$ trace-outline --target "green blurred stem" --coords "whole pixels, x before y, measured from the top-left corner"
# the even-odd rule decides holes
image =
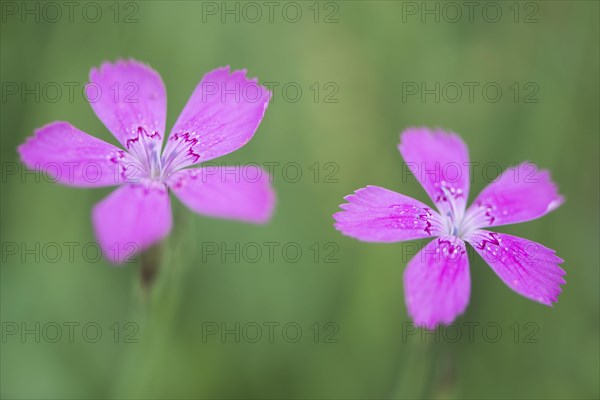
[[[140,281],[143,291],[149,292],[152,288],[158,276],[162,257],[163,246],[162,241],[144,251],[140,255],[141,262],[140,271]]]

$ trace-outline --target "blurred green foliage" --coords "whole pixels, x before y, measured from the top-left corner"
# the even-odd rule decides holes
[[[145,293],[139,285],[139,263],[116,269],[103,260],[90,263],[77,249],[72,263],[64,253],[59,262],[3,252],[1,274],[1,394],[3,398],[411,398],[599,398],[599,214],[599,2],[593,1],[495,2],[504,13],[496,24],[485,19],[479,6],[469,22],[466,8],[457,23],[448,8],[437,23],[433,15],[422,22],[420,12],[443,3],[378,1],[298,2],[303,15],[297,23],[286,21],[295,15],[280,2],[270,21],[264,6],[259,21],[245,3],[180,1],[95,2],[103,14],[95,24],[84,19],[80,2],[70,22],[64,5],[56,23],[50,9],[38,21],[5,5],[36,7],[36,2],[2,2],[1,69],[2,244],[16,243],[33,248],[37,243],[94,242],[89,210],[112,189],[76,190],[4,170],[18,161],[16,147],[38,127],[55,120],[65,120],[93,135],[116,144],[78,91],[72,102],[64,92],[58,101],[10,94],[8,84],[86,83],[88,70],[106,60],[132,57],[151,64],[162,76],[169,95],[167,127],[172,125],[195,85],[205,72],[222,65],[245,68],[262,82],[278,82],[274,99],[254,139],[242,149],[223,158],[226,163],[298,163],[304,175],[295,183],[276,169],[277,211],[270,225],[256,226],[200,217],[174,200],[175,228],[162,246],[161,272],[151,293]],[[380,185],[424,201],[427,197],[415,179],[408,176],[396,147],[400,130],[413,125],[441,126],[460,133],[469,146],[472,161],[507,166],[528,159],[550,170],[567,201],[561,208],[540,220],[499,229],[552,247],[563,259],[568,281],[557,305],[550,309],[513,294],[477,256],[471,261],[472,297],[468,311],[456,321],[463,334],[455,344],[450,330],[423,338],[408,328],[401,275],[408,259],[407,246],[360,243],[334,231],[331,217],[346,194],[368,184]],[[257,262],[205,255],[202,245],[208,243],[298,243],[304,253],[296,264],[285,260],[279,247],[271,264],[265,252]],[[460,101],[449,101],[450,91],[436,103],[433,95],[403,97],[410,82],[421,84],[479,82],[472,102],[465,91]],[[248,328],[237,344],[234,334],[203,336],[203,330],[223,324]],[[72,343],[64,324],[60,341],[51,344],[53,324],[78,323]],[[39,322],[41,338],[7,334],[14,323],[33,329]],[[480,88],[492,81],[504,90],[497,103],[485,99]],[[303,328],[296,344],[280,331],[287,322]],[[282,91],[285,83],[296,83],[304,92],[296,103]],[[472,182],[471,198],[488,183],[478,169]],[[337,263],[323,263],[329,241],[338,247]],[[328,162],[335,163],[337,184],[323,182]],[[223,24],[220,7],[240,8],[239,23],[229,14]],[[253,323],[264,327],[259,342],[251,343]],[[502,334],[495,343],[493,328],[485,335],[484,325],[501,326]],[[316,263],[310,246],[316,241],[322,247]],[[271,343],[265,323],[278,323]],[[467,336],[469,322],[478,323],[471,342]],[[102,337],[93,344],[94,326],[101,326]],[[315,184],[313,164],[322,172]],[[534,90],[537,103],[524,101]],[[139,342],[126,344],[127,332]],[[84,324],[94,324],[83,338]],[[514,82],[521,90],[515,99]]]

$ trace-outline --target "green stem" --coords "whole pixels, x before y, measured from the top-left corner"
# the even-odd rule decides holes
[[[142,288],[145,292],[150,292],[158,276],[162,257],[162,242],[149,248],[140,254],[141,263],[140,268],[140,281]]]

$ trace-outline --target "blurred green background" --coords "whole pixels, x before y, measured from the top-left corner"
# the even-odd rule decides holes
[[[78,2],[71,21],[63,4],[60,19],[40,2],[3,2],[1,33],[2,109],[0,119],[2,149],[1,396],[5,398],[599,398],[599,156],[599,2],[593,1],[498,2],[483,11],[485,1],[475,8],[471,21],[464,5],[460,19],[440,2],[357,1],[276,3],[271,19],[264,3],[260,19],[245,3],[180,1],[98,2],[91,6]],[[62,119],[97,137],[116,143],[77,90],[71,102],[65,90],[59,98],[41,89],[50,82],[85,84],[89,68],[124,56],[146,61],[161,74],[168,91],[168,128],[172,125],[203,73],[221,65],[245,68],[262,82],[278,82],[274,99],[254,139],[246,147],[219,160],[228,163],[280,163],[274,178],[279,203],[272,222],[262,227],[197,216],[173,198],[174,229],[163,245],[159,275],[150,294],[140,287],[139,262],[118,268],[82,253],[83,245],[95,242],[89,212],[111,189],[72,189],[11,171],[19,160],[15,149],[36,127]],[[469,146],[472,162],[497,162],[502,168],[527,159],[550,171],[567,201],[561,208],[537,221],[498,229],[551,246],[564,261],[568,281],[557,305],[550,309],[512,293],[478,256],[471,261],[472,297],[467,312],[456,320],[463,333],[454,344],[455,330],[422,337],[408,328],[401,277],[412,245],[360,243],[333,230],[331,217],[346,194],[368,184],[380,185],[427,202],[426,195],[416,180],[408,176],[396,147],[400,130],[413,125],[440,126],[460,133]],[[452,91],[436,102],[433,95],[403,97],[407,83],[480,83],[471,102],[466,91],[456,103]],[[223,243],[229,248],[256,243],[265,251],[256,263],[251,252],[236,259],[203,253],[206,243]],[[481,87],[493,81],[504,90],[497,103],[483,97]],[[304,251],[296,263],[284,259],[281,249],[288,242]],[[28,249],[40,246],[41,257],[7,251],[11,242]],[[490,181],[476,169],[470,199]],[[239,344],[234,333],[206,335],[207,327],[233,329],[239,324]],[[293,183],[294,168],[285,176],[281,167],[296,162],[304,175]],[[23,82],[28,89],[40,84],[40,100],[20,92]],[[303,90],[297,102],[292,89],[286,95],[281,88],[290,82]],[[279,242],[271,263],[264,243]],[[38,17],[21,13],[23,7],[40,7]],[[56,263],[50,243],[58,243],[63,253]],[[81,243],[69,260],[66,242]],[[39,344],[32,332],[21,338],[22,328],[39,331]],[[440,9],[439,21],[422,11]],[[323,262],[333,248],[337,262]],[[74,337],[69,341],[67,323],[74,323]],[[253,344],[257,325],[262,327],[262,337]],[[220,13],[226,8],[240,11],[238,16]],[[472,340],[467,336],[469,323],[475,323]],[[53,344],[57,323],[63,335]],[[98,326],[102,335],[92,344]],[[303,331],[294,343],[297,326]],[[296,9],[303,14],[294,24]],[[503,14],[493,23],[497,8]]]

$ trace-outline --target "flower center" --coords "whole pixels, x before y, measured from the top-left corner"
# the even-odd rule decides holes
[[[457,218],[457,215],[453,214],[450,210],[445,216],[445,220],[446,234],[450,236],[455,236],[461,238],[464,236],[467,231],[469,231],[467,224],[464,223],[465,218]]]
[[[132,139],[128,139],[126,145],[127,150],[140,162],[142,171],[142,176],[153,180],[159,180],[162,171],[160,154],[162,139],[158,132],[148,132],[143,127],[139,126],[136,131],[137,136]]]
[[[440,187],[444,194],[444,206],[439,210],[444,220],[445,231],[446,235],[458,237],[462,239],[472,232],[480,226],[478,222],[480,216],[479,214],[479,210],[475,210],[475,212],[465,212],[465,200],[460,196],[456,196],[454,192],[443,184]]]
[[[472,208],[467,212],[461,212],[460,214],[456,214],[449,210],[443,217],[444,219],[444,225],[446,229],[446,235],[455,236],[463,239],[477,229],[485,225],[486,212],[485,208],[475,207],[477,208]]]

